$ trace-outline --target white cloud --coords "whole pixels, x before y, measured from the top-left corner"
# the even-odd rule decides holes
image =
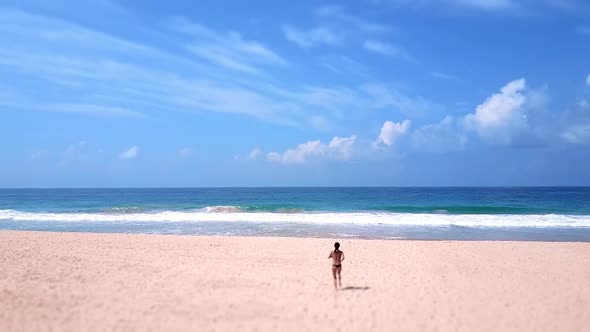
[[[589,87],[590,85],[590,75],[589,73],[586,79],[586,83]]]
[[[489,97],[481,104],[476,107],[475,113],[469,114],[465,116],[465,122],[468,127],[476,129],[481,136],[492,138],[498,134],[503,139],[509,139],[506,135],[506,133],[501,131],[507,128],[519,127],[526,122],[526,116],[523,110],[523,105],[527,99],[523,92],[526,86],[526,80],[523,78],[508,83],[501,89],[500,93],[496,93]]]
[[[474,112],[457,117],[447,116],[439,123],[429,123],[416,128],[411,134],[411,141],[417,151],[440,152],[465,149],[473,133],[491,143],[523,147],[542,146],[557,138],[570,121],[568,121],[576,116],[572,115],[567,119],[560,119],[552,112],[545,111],[550,100],[545,87],[537,89],[527,87],[526,80],[522,78],[507,83],[498,93],[494,93],[477,106]],[[471,103],[460,102],[456,103],[457,109],[466,108]],[[578,131],[572,130],[568,137],[572,140],[579,135]]]
[[[314,141],[310,141],[299,145],[294,149],[290,149],[284,152],[282,156],[282,161],[286,163],[303,163],[310,158],[314,157],[323,156],[326,152],[326,147],[318,140]]]
[[[285,164],[303,164],[308,162],[324,160],[340,160],[345,161],[370,152],[372,146],[374,150],[392,146],[396,141],[400,137],[409,133],[411,122],[410,120],[405,120],[398,123],[386,121],[381,129],[379,136],[375,141],[359,141],[358,137],[354,135],[347,137],[334,136],[328,143],[324,143],[320,140],[310,141],[298,145],[294,148],[285,150],[283,153],[273,152],[266,153],[266,160],[270,162]],[[257,155],[262,152],[256,149],[250,154],[255,153]]]
[[[405,120],[402,122],[397,123],[390,121],[385,121],[382,127],[379,135],[377,139],[373,144],[374,147],[377,148],[384,145],[388,147],[393,145],[398,138],[406,134],[410,128],[411,122],[410,120]]]
[[[137,157],[139,152],[139,147],[137,146],[133,146],[128,149],[128,150],[121,152],[118,156],[118,157],[120,160],[124,160],[133,159]]]
[[[260,148],[255,148],[250,151],[249,156],[250,159],[256,159],[261,156],[262,152]]]
[[[537,89],[527,87],[526,80],[522,78],[510,82],[501,88],[500,92],[493,94],[482,103],[476,107],[475,112],[467,114],[463,119],[464,128],[468,131],[474,131],[482,138],[493,143],[516,146],[543,146],[556,137],[557,127],[556,114],[547,111],[547,107],[550,101],[546,86]]]
[[[193,152],[194,151],[190,148],[186,147],[179,149],[177,153],[180,158],[187,158],[191,156]]]
[[[348,137],[340,137],[336,136],[332,138],[328,145],[328,150],[334,153],[336,157],[341,159],[346,160],[350,159],[353,153],[353,148],[357,138],[355,135]]]
[[[286,150],[284,153],[271,152],[267,153],[266,157],[267,161],[286,164],[301,164],[315,160],[320,160],[324,158],[331,158],[343,160],[347,160],[351,158],[353,154],[353,147],[357,139],[355,135],[348,137],[340,137],[336,136],[327,144],[322,143],[320,140],[305,142],[307,143],[300,144],[295,148]]]
[[[404,49],[402,47],[389,43],[381,41],[375,40],[367,40],[363,43],[363,47],[369,51],[388,56],[397,57],[401,59],[410,62],[415,63],[418,61]]]
[[[342,40],[341,36],[336,33],[332,30],[326,27],[318,27],[308,30],[300,29],[290,26],[283,26],[283,32],[286,38],[293,43],[302,48],[310,48],[314,46],[323,44],[325,45],[334,46],[340,44]]]

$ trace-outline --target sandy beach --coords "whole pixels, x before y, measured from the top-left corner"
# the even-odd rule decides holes
[[[64,331],[141,330],[227,330],[394,331],[428,330],[449,331],[584,331],[590,326],[590,243],[488,242],[339,240],[347,258],[343,264],[343,290],[335,291],[332,286],[329,255],[334,239],[222,237],[0,231],[0,331],[59,330]]]

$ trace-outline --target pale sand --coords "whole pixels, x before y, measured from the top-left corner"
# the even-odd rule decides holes
[[[62,330],[67,331],[120,330],[212,330],[395,331],[428,330],[451,331],[590,331],[590,243],[486,242],[445,242],[340,240],[347,258],[343,264],[343,286],[354,288],[336,292],[332,287],[330,263],[327,258],[334,239],[210,237],[1,231],[0,236],[0,331]]]

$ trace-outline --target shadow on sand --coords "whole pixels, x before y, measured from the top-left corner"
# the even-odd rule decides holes
[[[341,288],[341,290],[367,290],[371,288],[367,286],[363,287],[352,286],[348,286],[348,287]]]

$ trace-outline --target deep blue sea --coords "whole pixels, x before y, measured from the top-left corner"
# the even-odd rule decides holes
[[[215,235],[272,236],[396,239],[455,240],[507,240],[590,241],[590,187],[497,187],[475,188],[354,188],[178,188],[156,189],[0,189],[0,229],[54,231]]]

